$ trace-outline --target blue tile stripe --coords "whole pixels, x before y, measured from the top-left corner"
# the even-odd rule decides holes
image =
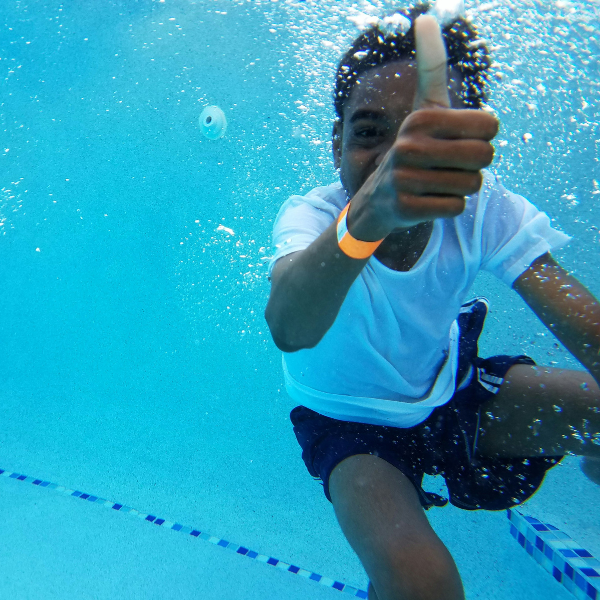
[[[245,547],[211,535],[194,528],[171,522],[153,515],[144,513],[126,505],[74,490],[46,481],[0,469],[0,476],[31,483],[36,486],[48,488],[68,496],[72,496],[119,512],[128,514],[157,525],[204,540],[228,550],[232,550],[241,555],[250,558],[293,574],[299,575],[307,579],[358,598],[367,599],[367,592],[290,564],[275,558],[252,551]]]
[[[576,597],[581,600],[600,600],[600,561],[594,558],[591,553],[584,549],[565,533],[550,524],[544,523],[535,518],[523,514],[513,509],[508,509],[507,514],[510,524],[510,533],[525,550],[547,571]]]

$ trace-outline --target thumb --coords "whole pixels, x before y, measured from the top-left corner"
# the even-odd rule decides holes
[[[437,21],[432,15],[422,15],[415,20],[415,36],[417,63],[418,85],[413,107],[414,110],[437,107],[450,108],[450,100],[448,91],[447,68],[447,56],[444,41]]]

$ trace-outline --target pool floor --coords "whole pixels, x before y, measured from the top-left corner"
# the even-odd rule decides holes
[[[305,473],[287,425],[287,400],[274,401],[272,410],[245,414],[242,430],[234,412],[221,412],[215,419],[229,421],[231,431],[244,431],[238,436],[229,436],[211,420],[202,428],[184,426],[185,403],[170,402],[163,396],[128,393],[125,411],[113,392],[45,391],[11,394],[3,403],[2,468],[134,507],[137,511],[191,527],[302,569],[359,589],[366,589],[367,577],[339,530],[332,511],[319,486]],[[7,477],[0,477],[1,533],[5,576],[0,581],[0,597],[45,599],[50,598],[227,598],[233,600],[352,597],[299,575],[265,564],[194,536],[184,534],[74,496]],[[565,599],[573,597],[522,551],[511,536],[505,513],[462,512],[451,507],[429,513],[434,526],[454,555],[463,577],[468,599]],[[549,476],[547,486],[530,504],[543,512],[556,503],[556,489],[581,480],[575,461],[568,461]],[[593,551],[593,534],[582,529],[588,507],[583,507],[579,531],[568,532]],[[165,402],[171,409],[170,417],[158,407]],[[60,404],[81,410],[56,411]],[[431,478],[428,489],[439,484]],[[118,427],[110,415],[118,414]]]

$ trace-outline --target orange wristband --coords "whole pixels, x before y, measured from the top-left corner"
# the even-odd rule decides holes
[[[371,242],[361,241],[351,236],[347,227],[347,214],[351,203],[348,203],[338,217],[337,226],[337,239],[340,249],[348,256],[355,259],[363,259],[368,258],[372,255],[383,240]]]

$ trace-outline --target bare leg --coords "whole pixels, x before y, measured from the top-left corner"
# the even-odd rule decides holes
[[[417,492],[409,479],[397,469],[382,459],[371,455],[356,455],[343,460],[332,472],[329,482],[329,489],[336,515],[344,534],[360,559],[371,581],[369,588],[369,600],[464,600],[464,594],[459,574],[451,555],[431,527],[420,504]]]
[[[600,459],[600,390],[594,379],[587,372],[521,365],[514,365],[509,371],[496,397],[482,406],[481,435],[478,447],[481,453],[490,456],[518,457],[573,454]]]
[[[369,581],[368,592],[368,600],[379,600],[372,583],[370,582]]]
[[[590,480],[600,486],[600,459],[587,456],[582,457],[580,465],[583,472]]]

